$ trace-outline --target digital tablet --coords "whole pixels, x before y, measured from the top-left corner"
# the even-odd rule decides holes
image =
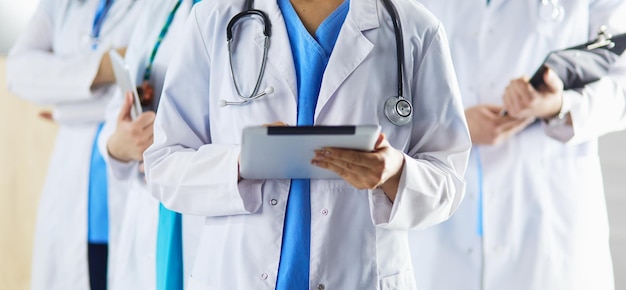
[[[248,127],[243,130],[240,160],[240,173],[243,178],[252,179],[332,179],[341,177],[330,171],[310,164],[315,155],[315,150],[327,147],[347,148],[365,151],[372,151],[378,138],[380,130],[380,126],[322,126],[278,127],[266,126]]]
[[[123,96],[125,96],[126,92],[131,91],[133,94],[134,104],[131,110],[131,117],[133,120],[139,116],[142,112],[142,106],[139,97],[136,85],[129,68],[124,59],[116,50],[112,49],[109,53],[117,85],[118,85],[122,92]]]

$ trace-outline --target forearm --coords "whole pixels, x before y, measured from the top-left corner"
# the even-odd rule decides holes
[[[160,147],[157,145],[147,150],[145,155],[146,173],[152,195],[159,200],[167,207],[173,210],[188,214],[210,216],[221,216],[254,213],[261,204],[261,188],[262,180],[237,180],[239,148],[234,145],[206,145],[197,150],[184,148],[177,146]]]
[[[571,101],[571,107],[566,117],[571,121],[554,125],[546,124],[545,130],[547,135],[560,141],[570,143],[580,143],[595,139],[605,134],[626,128],[626,88],[625,83],[618,78],[607,76],[598,81],[588,85],[583,89],[579,91],[572,90],[564,92]]]
[[[32,50],[20,51],[13,50],[7,60],[7,79],[9,90],[18,95],[33,102],[44,105],[85,101],[93,98],[92,90],[92,82],[99,67],[101,52],[91,52],[77,56],[61,57],[51,52]]]
[[[417,160],[407,156],[403,173],[398,184],[398,190],[393,202],[375,196],[380,194],[375,189],[372,193],[373,207],[378,207],[378,212],[373,212],[373,217],[376,225],[391,229],[404,230],[427,227],[444,221],[450,217],[458,206],[464,195],[465,183],[461,176],[442,167],[425,160]]]

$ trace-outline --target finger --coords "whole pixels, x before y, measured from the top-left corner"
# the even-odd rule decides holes
[[[511,115],[516,118],[525,118],[528,114],[528,110],[532,110],[534,100],[536,97],[536,93],[533,87],[528,83],[522,79],[518,79],[515,84],[515,85],[511,87],[511,95],[513,98],[513,102],[515,102],[516,110],[513,112],[511,112]]]
[[[550,92],[556,92],[563,88],[563,82],[553,69],[547,68],[544,73],[543,78],[544,79],[545,89]]]
[[[370,166],[378,160],[375,154],[370,152],[366,152],[349,149],[335,148],[325,148],[321,150],[316,150],[316,157],[325,160],[336,160],[336,162],[346,162],[357,165],[364,166]]]
[[[271,127],[274,126],[289,126],[289,125],[281,121],[277,121],[275,122],[263,124],[263,126]]]
[[[39,117],[46,120],[51,121],[53,121],[53,116],[52,112],[48,111],[43,111],[39,113]]]
[[[152,126],[155,119],[155,113],[150,111],[142,113],[134,122],[134,125],[144,129],[147,127]]]
[[[367,185],[364,181],[368,175],[368,168],[344,162],[342,163],[335,160],[330,161],[326,160],[313,159],[310,163],[314,165],[331,171],[335,173],[346,181],[351,184],[357,188],[361,189],[365,188],[374,187],[378,184]]]
[[[522,110],[531,107],[533,102],[536,97],[536,92],[534,88],[531,84],[525,81],[521,81],[523,82],[520,82],[518,87],[516,87],[518,96],[519,96],[519,100],[518,104],[519,104]]]
[[[382,184],[381,175],[376,173],[377,172],[368,166],[363,166],[344,161],[335,160],[331,159],[322,161],[328,169],[336,173],[353,186],[359,189],[372,189]]]
[[[532,118],[517,119],[513,120],[496,128],[498,134],[509,135],[516,133],[520,131],[525,128],[535,120],[535,118],[530,117]]]
[[[153,133],[154,125],[154,119],[153,121],[147,124],[146,123],[144,127],[142,127],[142,130],[146,132],[151,134]]]
[[[511,83],[507,90],[508,103],[506,104],[507,110],[511,116],[516,117],[520,112],[522,108],[521,99],[520,82],[519,80],[515,80],[515,81]]]
[[[515,85],[517,86],[512,87],[513,92],[512,93],[516,107],[516,111],[511,114],[514,118],[523,118],[528,116],[528,110],[532,109],[534,96],[534,91],[530,85],[522,81],[521,81]]]
[[[126,121],[131,120],[131,111],[133,104],[133,97],[132,92],[128,91],[125,95],[123,104],[122,105],[119,112],[118,117],[118,122],[121,121]]]
[[[144,151],[151,145],[153,144],[154,140],[154,136],[153,134],[149,134],[149,135],[144,136],[143,140],[144,140],[142,144],[143,145],[142,147]]]
[[[507,112],[508,116],[509,115],[511,114],[509,113],[514,111],[514,104],[512,100],[511,99],[513,98],[512,94],[513,94],[511,86],[511,84],[510,84],[506,87],[505,92],[503,98],[503,103],[504,111]]]
[[[497,114],[501,109],[502,111],[503,107],[499,105],[491,104],[483,104],[479,106],[482,107],[486,109],[487,111],[492,113],[493,114]]]
[[[325,160],[316,159],[314,158],[311,162],[312,165],[329,170],[335,173],[346,180],[349,176],[349,171],[343,168],[337,166],[333,163],[329,162]]]
[[[487,112],[489,113],[487,121],[491,122],[492,127],[496,127],[511,122],[512,120],[516,120],[508,110],[506,105],[505,104],[496,114],[492,111]]]
[[[146,149],[154,143],[154,135],[152,135],[154,134],[150,135],[150,137],[148,141],[148,146],[146,146]]]
[[[376,150],[383,147],[380,146],[383,146],[385,141],[388,145],[388,142],[386,142],[386,138],[384,134],[385,133],[380,133],[374,147],[375,151]]]
[[[481,113],[485,114],[488,117],[494,120],[496,120],[502,117],[503,113],[501,112],[506,111],[506,110],[504,106],[495,105],[491,104],[484,104],[486,105],[481,105]]]

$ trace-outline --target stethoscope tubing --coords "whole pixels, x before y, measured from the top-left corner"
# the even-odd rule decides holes
[[[403,71],[404,49],[402,29],[398,14],[396,9],[394,5],[388,0],[382,0],[383,4],[390,15],[393,23],[396,42],[396,56],[397,70],[398,80],[397,87],[398,91],[397,96],[402,98],[403,94]]]
[[[269,49],[271,32],[271,23],[268,17],[263,11],[252,9],[248,9],[237,14],[230,20],[227,26],[227,40],[229,60],[231,75],[238,97],[242,100],[244,104],[264,96],[264,94],[258,94],[267,63],[267,57]],[[236,74],[234,70],[233,61],[232,44],[233,46],[233,29],[238,22],[242,19],[251,16],[258,16],[265,27],[263,31],[264,37],[264,41],[263,56],[260,69],[257,78],[255,86],[251,94],[247,97],[243,95],[236,79]]]
[[[242,105],[258,99],[272,92],[273,88],[270,87],[262,93],[258,94],[265,71],[270,42],[271,30],[271,23],[264,11],[253,9],[253,0],[247,0],[245,10],[235,15],[228,23],[226,34],[231,75],[237,94],[241,101],[237,102],[230,102],[225,100],[221,100],[221,106],[234,105]],[[248,97],[243,95],[237,81],[233,60],[233,29],[239,22],[247,17],[258,17],[264,26],[263,34],[265,38],[261,65],[254,89]],[[394,124],[400,126],[407,124],[412,119],[412,106],[410,102],[403,97],[404,48],[403,36],[401,24],[396,7],[392,4],[390,0],[381,0],[385,8],[391,17],[393,26],[396,45],[397,87],[397,96],[390,97],[385,103],[385,114],[389,120]]]

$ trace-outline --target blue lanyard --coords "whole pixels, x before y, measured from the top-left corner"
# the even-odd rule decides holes
[[[159,34],[157,41],[154,46],[150,55],[148,64],[144,72],[143,79],[144,81],[148,81],[150,78],[152,70],[152,66],[156,55],[160,47],[162,41],[166,35],[173,20],[176,12],[180,6],[183,0],[179,0],[169,14],[166,21]]]
[[[167,19],[159,34],[157,41],[154,46],[149,58],[148,64],[144,72],[143,79],[144,81],[148,81],[151,75],[153,63],[156,55],[160,47],[161,43],[163,39],[166,35],[172,22],[174,18],[175,14],[182,3],[182,0],[179,0],[169,14]],[[201,0],[193,0],[194,5]]]
[[[99,37],[102,25],[112,5],[114,0],[101,0],[97,9],[96,12],[93,24],[91,36],[92,38],[96,39]],[[97,45],[98,44],[94,44],[94,49]]]

